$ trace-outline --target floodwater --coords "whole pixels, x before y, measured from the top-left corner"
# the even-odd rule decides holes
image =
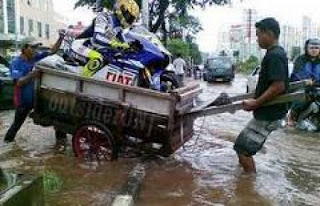
[[[140,193],[137,203],[138,206],[189,206],[256,205],[262,206],[277,205],[293,206],[320,205],[320,164],[319,160],[320,152],[320,135],[316,133],[309,133],[286,128],[281,129],[272,133],[263,148],[255,157],[257,169],[257,175],[246,175],[239,166],[236,154],[233,150],[233,143],[241,130],[251,118],[251,114],[243,111],[239,111],[234,114],[221,114],[209,117],[197,119],[194,126],[195,132],[194,137],[182,148],[169,158],[154,160],[150,163]],[[100,164],[80,162],[73,158],[71,146],[71,137],[69,137],[69,146],[64,154],[59,154],[54,151],[53,147],[55,140],[52,128],[42,128],[33,124],[29,118],[16,138],[17,143],[12,151],[0,150],[0,167],[5,170],[23,173],[32,173],[44,175],[45,179],[45,196],[46,206],[110,205],[112,200],[126,180],[128,173],[140,159],[134,158],[121,158],[117,161]],[[232,84],[224,83],[209,84],[200,82],[204,91],[200,98],[206,100],[217,97],[220,92],[226,92],[231,95],[244,94],[246,81],[243,76],[238,75]],[[0,137],[3,137],[13,117],[13,112],[7,111],[0,114]]]

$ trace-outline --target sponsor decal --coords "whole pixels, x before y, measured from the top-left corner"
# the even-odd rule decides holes
[[[113,68],[108,68],[105,78],[108,82],[114,82],[122,84],[131,86],[135,85],[135,80],[136,82],[137,75],[128,71],[125,70],[121,71],[118,70]]]

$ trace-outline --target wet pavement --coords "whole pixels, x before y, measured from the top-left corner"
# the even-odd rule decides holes
[[[160,206],[237,205],[300,205],[319,205],[320,199],[320,165],[319,161],[320,151],[320,135],[316,133],[309,133],[286,128],[281,129],[271,134],[264,147],[255,157],[257,165],[257,175],[245,175],[239,166],[236,155],[232,148],[235,140],[240,131],[251,118],[251,114],[240,110],[234,114],[221,114],[209,117],[197,119],[194,126],[195,135],[186,145],[169,158],[154,160],[150,164],[137,202],[137,206]],[[44,128],[32,124],[32,120],[28,119],[19,133],[12,150],[1,148],[0,153],[0,165],[3,170],[25,173],[33,173],[45,176],[45,196],[46,206],[110,205],[112,200],[126,180],[128,174],[140,159],[133,159],[121,158],[117,161],[104,163],[92,163],[80,162],[73,157],[71,146],[71,137],[69,137],[68,147],[64,154],[57,153],[53,148],[55,143],[54,132],[52,128]],[[200,98],[206,100],[218,96],[222,91],[232,95],[237,95],[245,92],[246,79],[239,74],[232,83],[219,83],[209,84],[201,81],[201,86],[204,91]],[[13,118],[13,111],[0,112],[0,137],[3,137]]]

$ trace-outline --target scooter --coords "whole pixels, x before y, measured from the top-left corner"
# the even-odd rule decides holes
[[[296,127],[301,130],[304,130],[313,132],[320,131],[320,85],[318,82],[318,85],[313,85],[312,87],[308,87],[306,88],[306,92],[308,95],[310,99],[310,103],[308,107],[299,114],[297,121]]]

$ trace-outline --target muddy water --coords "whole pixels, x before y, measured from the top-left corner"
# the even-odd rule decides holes
[[[137,161],[134,159],[120,159],[116,162],[103,163],[93,162],[91,163],[78,161],[73,156],[71,146],[71,137],[68,138],[68,146],[64,154],[57,153],[53,147],[55,143],[54,132],[52,128],[44,128],[32,124],[32,120],[28,119],[23,126],[16,138],[16,143],[12,149],[0,149],[0,166],[3,170],[16,173],[29,174],[38,174],[44,176],[45,198],[46,206],[67,206],[110,205],[115,196],[125,182],[128,174]],[[13,112],[7,111],[0,114],[0,137],[2,139],[13,118]],[[0,147],[3,144],[1,139]]]
[[[233,143],[241,130],[252,117],[250,113],[240,111],[233,114],[222,114],[198,119],[195,125],[196,133],[192,139],[169,160],[165,160],[164,164],[151,167],[140,196],[139,206],[158,205],[164,205],[168,206],[175,205],[218,205],[233,205],[238,206],[259,205],[320,205],[320,134],[314,134],[283,128],[271,134],[264,147],[255,157],[257,165],[257,176],[244,174],[238,164],[237,158],[233,148]],[[244,93],[246,81],[243,76],[238,76],[232,84],[219,84],[209,85],[205,83],[200,83],[204,91],[200,98],[204,100],[217,96],[221,92],[226,92],[233,95]]]
[[[191,141],[169,158],[161,159],[151,162],[137,203],[138,206],[155,206],[242,205],[319,205],[320,199],[320,165],[319,161],[320,151],[320,135],[288,129],[281,129],[271,134],[264,148],[255,157],[257,165],[257,176],[252,176],[244,174],[238,164],[236,155],[232,148],[237,135],[251,118],[251,113],[240,111],[234,114],[222,114],[211,117],[199,118],[195,124],[195,134]],[[79,162],[73,158],[70,143],[65,154],[58,154],[54,152],[53,147],[55,140],[52,128],[43,128],[33,125],[31,120],[28,120],[17,137],[17,145],[10,151],[0,150],[0,166],[7,170],[25,173],[36,173],[44,175],[47,181],[45,198],[47,206],[109,205],[112,199],[125,181],[128,174],[138,160],[134,159],[120,159],[116,162],[102,164]],[[245,92],[245,77],[238,76],[232,84],[214,84],[200,83],[205,92],[200,96],[202,100],[213,98],[223,91],[233,95]],[[13,112],[0,112],[0,138],[4,135],[13,117]]]

